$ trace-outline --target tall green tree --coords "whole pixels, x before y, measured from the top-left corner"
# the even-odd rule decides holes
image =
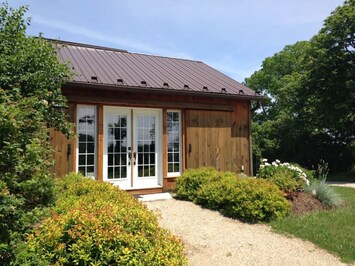
[[[245,81],[247,86],[263,92],[267,97],[262,110],[258,110],[254,115],[254,152],[257,156],[296,162],[309,167],[316,165],[322,159],[328,161],[332,171],[349,169],[354,163],[355,111],[355,89],[354,85],[355,73],[354,65],[355,19],[354,0],[344,1],[343,6],[339,7],[325,20],[323,28],[309,41],[299,42],[293,45],[286,46],[282,51],[263,61],[262,68]]]
[[[26,37],[26,28],[30,23],[29,19],[24,18],[27,8],[12,9],[6,3],[0,6],[0,265],[8,265],[13,258],[15,247],[24,235],[39,218],[43,213],[43,209],[51,204],[53,200],[53,188],[52,177],[50,173],[51,161],[51,152],[48,135],[48,128],[53,126],[64,133],[69,134],[71,125],[67,121],[65,114],[55,110],[57,105],[66,106],[66,101],[60,92],[61,85],[71,76],[68,67],[58,61],[55,48],[41,37]]]

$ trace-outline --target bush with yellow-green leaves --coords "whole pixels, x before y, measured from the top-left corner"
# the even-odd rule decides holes
[[[99,182],[74,174],[70,174],[57,182],[57,200],[51,216],[41,222],[33,234],[28,235],[27,241],[17,253],[17,263],[31,265],[186,265],[187,263],[182,242],[166,230],[159,227],[156,216],[143,205],[127,193],[107,183]]]

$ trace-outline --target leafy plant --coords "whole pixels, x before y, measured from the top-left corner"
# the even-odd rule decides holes
[[[53,203],[53,186],[52,177],[49,173],[52,164],[48,133],[48,127],[54,127],[69,135],[71,125],[67,122],[65,114],[55,112],[53,106],[58,104],[65,106],[66,100],[61,94],[60,87],[70,75],[69,68],[58,61],[55,49],[42,38],[26,37],[26,29],[29,24],[29,20],[23,18],[27,8],[23,7],[16,9],[9,8],[8,4],[0,4],[0,11],[0,163],[0,265],[7,265],[14,257],[14,250],[25,234],[31,230],[33,224],[39,221],[46,214],[45,209]]]
[[[327,184],[326,183],[324,179],[323,180],[314,182],[309,186],[305,189],[305,192],[310,194],[314,196],[325,205],[329,207],[334,207],[338,206],[343,202],[341,197],[340,196],[332,187]]]
[[[327,161],[326,163],[323,159],[321,159],[317,166],[316,173],[318,179],[321,180],[326,180],[327,177],[329,173],[329,169]]]
[[[209,168],[204,167],[196,169],[189,169],[184,172],[182,176],[177,179],[176,186],[176,196],[180,199],[193,201],[197,194],[197,192],[203,184],[212,182],[214,180],[220,179],[220,172],[213,168]]]
[[[204,184],[198,192],[195,202],[208,208],[218,210],[223,214],[229,217],[238,219],[249,222],[268,221],[282,218],[288,214],[290,210],[290,205],[276,185],[268,181],[254,178],[242,178],[226,176],[222,176],[221,179],[210,183]]]
[[[42,265],[60,265],[64,264],[69,265],[186,265],[186,259],[184,255],[184,249],[181,241],[166,230],[159,227],[158,222],[154,214],[143,205],[127,193],[107,183],[99,182],[74,174],[70,174],[63,179],[57,181],[57,191],[61,193],[57,199],[53,214],[42,222],[33,234],[29,235],[26,242],[17,251],[16,264],[37,265],[38,261]]]
[[[353,165],[355,157],[354,148],[354,126],[355,116],[354,108],[355,104],[354,91],[355,85],[354,81],[355,65],[354,55],[355,43],[355,0],[346,0],[342,5],[335,9],[325,21],[319,32],[309,41],[303,41],[285,46],[282,50],[263,61],[262,68],[245,80],[247,86],[264,94],[267,99],[262,104],[262,110],[253,113],[253,150],[255,158],[266,157],[272,160],[280,158],[284,161],[296,162],[309,168],[318,163],[320,157],[327,161],[332,172],[349,171]]]
[[[310,183],[309,178],[308,180],[307,175],[301,167],[288,163],[281,163],[278,159],[271,164],[267,163],[267,159],[263,159],[262,163],[260,166],[259,172],[257,176],[261,178],[269,180],[273,182],[282,190],[286,192],[290,192],[295,191],[298,189],[303,188]]]
[[[191,169],[177,180],[177,197],[183,199],[190,200],[209,209],[218,210],[226,216],[239,219],[250,222],[267,221],[274,219],[278,219],[286,215],[290,210],[290,205],[285,198],[283,194],[276,185],[269,181],[247,177],[240,177],[233,173],[229,172],[220,172],[212,168],[202,168],[200,169]]]

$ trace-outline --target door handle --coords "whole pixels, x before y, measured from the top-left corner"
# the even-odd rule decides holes
[[[134,161],[134,165],[136,165],[136,152],[133,153]]]
[[[128,164],[130,167],[131,163],[132,155],[131,153],[128,153],[128,157],[129,159]]]

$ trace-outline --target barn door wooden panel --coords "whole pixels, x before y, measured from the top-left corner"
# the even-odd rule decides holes
[[[212,166],[222,170],[231,170],[231,149],[230,145],[231,133],[231,112],[217,111],[188,110],[186,113],[186,130],[187,152],[186,156],[187,168],[197,168],[203,166]]]

